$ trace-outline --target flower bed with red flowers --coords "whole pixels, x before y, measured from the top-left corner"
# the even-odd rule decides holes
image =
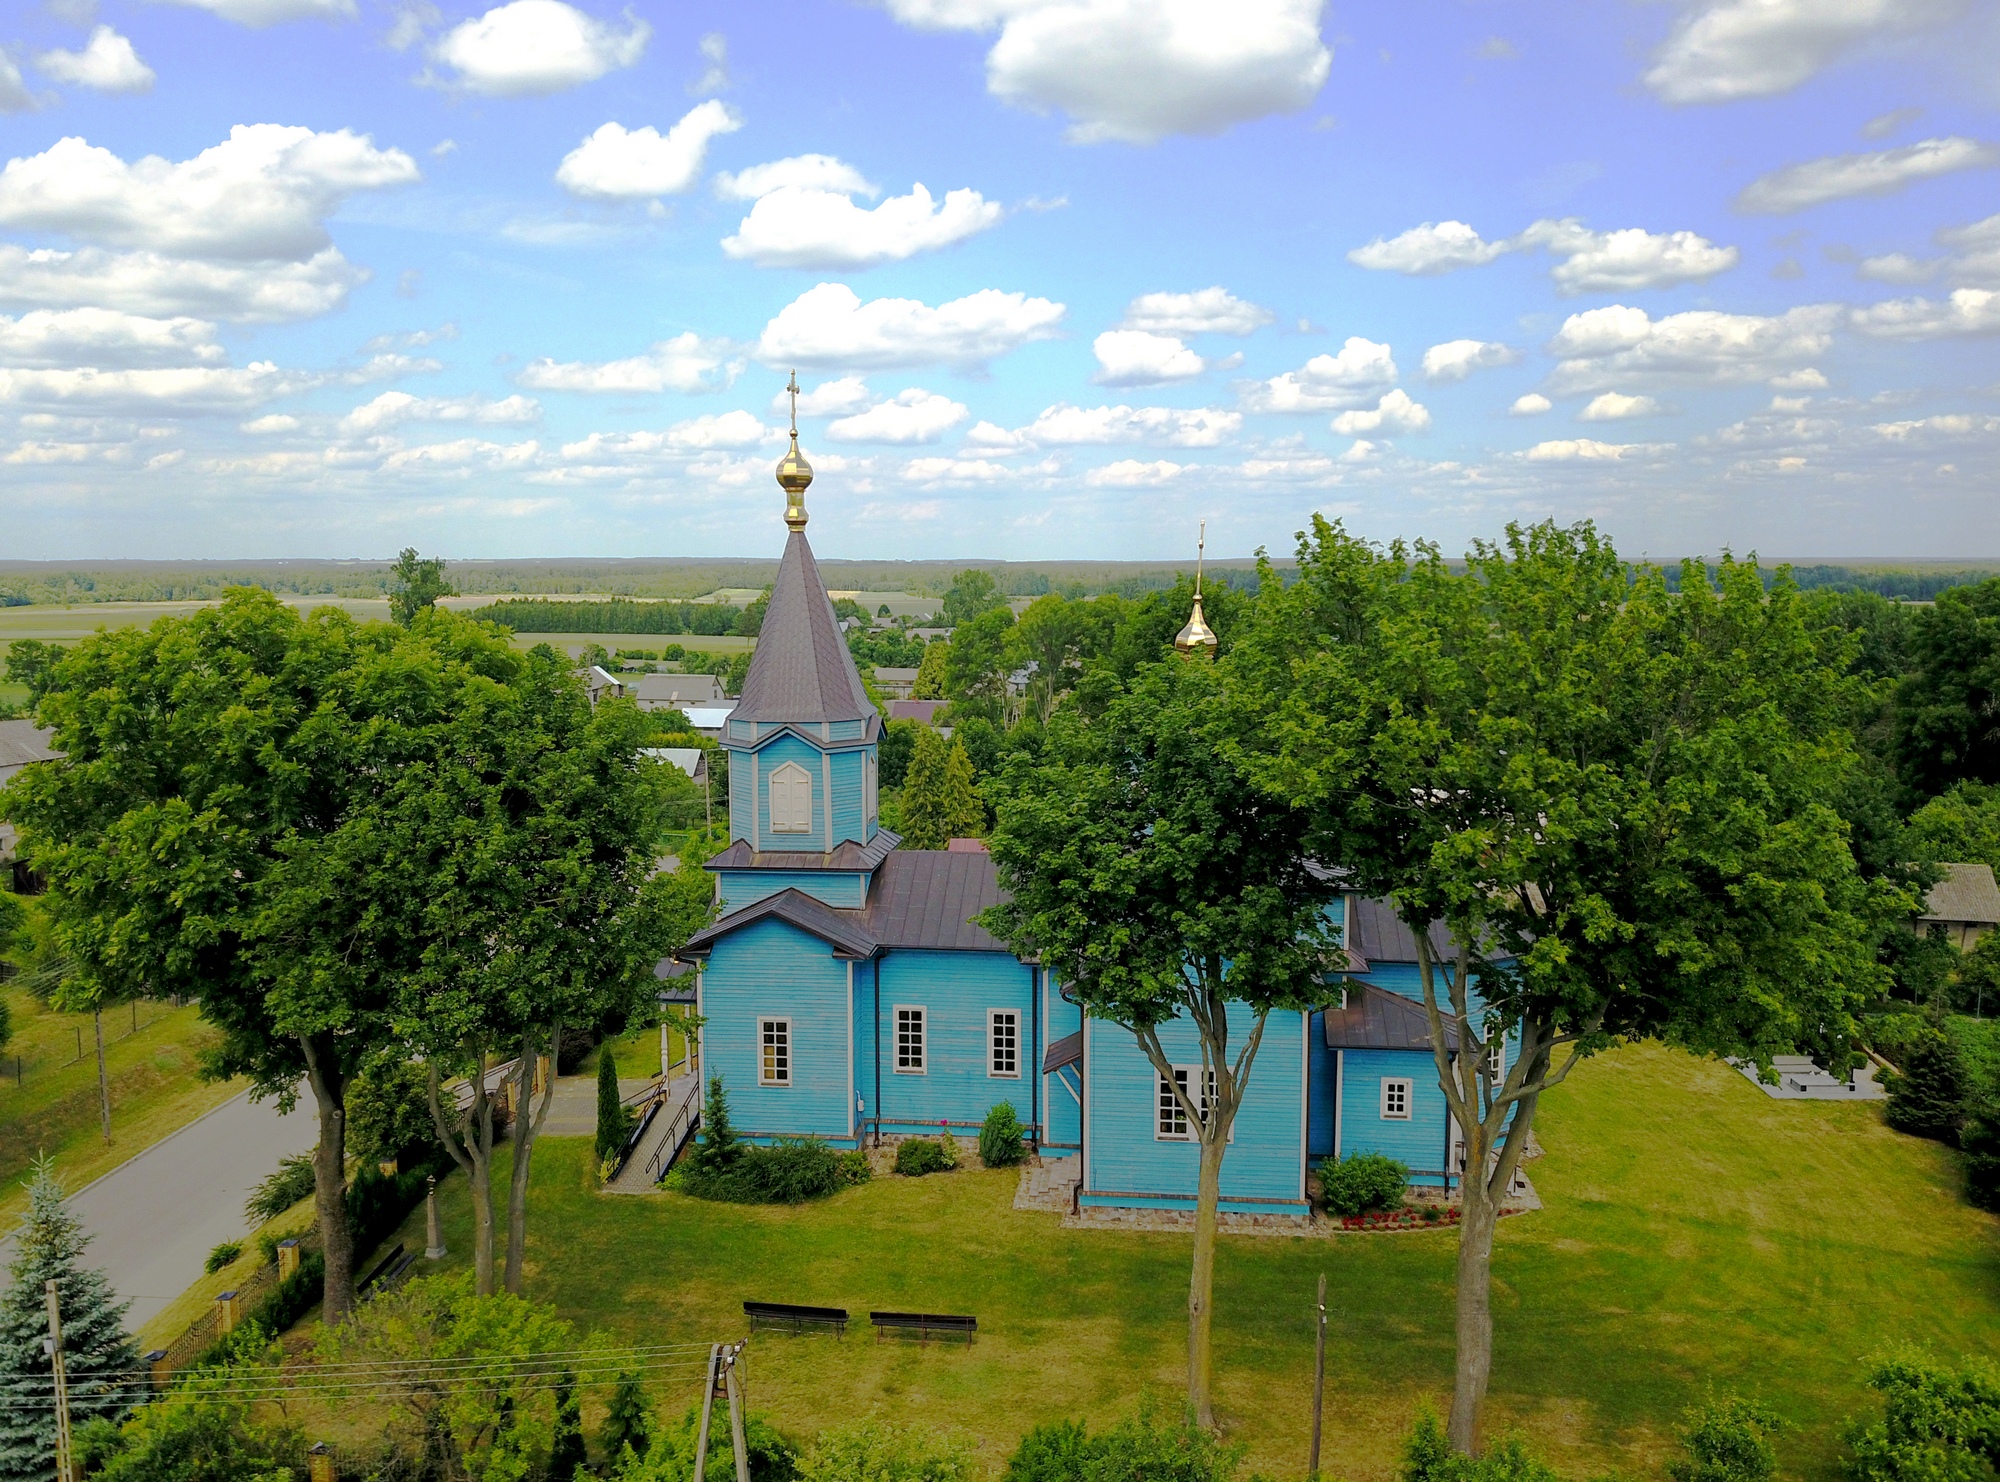
[[[1456,1227],[1460,1220],[1460,1209],[1455,1206],[1432,1205],[1410,1206],[1397,1210],[1373,1211],[1355,1216],[1325,1216],[1335,1221],[1340,1230],[1363,1232],[1392,1232]],[[1503,1218],[1519,1211],[1503,1208],[1498,1215]],[[1436,1210],[1436,1217],[1428,1219],[1424,1217],[1426,1210]]]

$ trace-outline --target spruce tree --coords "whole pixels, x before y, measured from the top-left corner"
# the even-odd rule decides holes
[[[560,1375],[555,1393],[555,1413],[548,1472],[549,1482],[575,1482],[587,1459],[582,1427],[580,1403],[576,1391],[574,1372],[565,1371]]]
[[[1890,1082],[1885,1118],[1889,1126],[1910,1134],[1956,1144],[1965,1113],[1965,1073],[1956,1045],[1943,1033],[1933,1033],[1920,1042],[1907,1057],[1901,1073]]]
[[[948,741],[928,726],[918,735],[901,796],[902,843],[908,849],[943,850],[952,838],[971,836],[980,830],[985,817],[976,790],[970,759],[960,741]]]
[[[644,1457],[650,1447],[654,1426],[653,1407],[636,1373],[626,1371],[619,1374],[608,1404],[602,1439],[604,1454],[615,1462],[628,1444],[636,1456]]]
[[[51,1159],[40,1158],[34,1166],[27,1217],[19,1231],[9,1287],[0,1296],[0,1482],[39,1482],[53,1474],[55,1454],[52,1365],[42,1350],[48,1327],[45,1285],[51,1278],[57,1282],[72,1423],[96,1416],[118,1419],[129,1410],[138,1355],[122,1321],[129,1304],[118,1302],[103,1273],[84,1269],[80,1261],[89,1238],[67,1205]]]
[[[597,1079],[596,1155],[600,1163],[617,1155],[622,1148],[628,1134],[626,1114],[620,1099],[616,1063],[611,1045],[607,1042],[600,1051]]]
[[[701,1134],[690,1160],[694,1172],[705,1174],[719,1173],[728,1168],[740,1154],[741,1148],[730,1122],[725,1090],[721,1075],[710,1077],[702,1115]]]

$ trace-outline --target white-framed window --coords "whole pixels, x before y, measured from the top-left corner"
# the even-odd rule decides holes
[[[775,769],[769,778],[770,826],[773,833],[810,833],[812,828],[812,786],[810,774],[796,762],[787,762]]]
[[[895,1069],[897,1073],[922,1074],[926,1072],[926,1040],[927,1010],[921,1006],[897,1005],[894,1010],[895,1020]]]
[[[1411,1116],[1413,1081],[1408,1078],[1388,1077],[1381,1080],[1381,1118],[1393,1120],[1409,1120]]]
[[[989,1010],[989,1075],[995,1077],[1019,1078],[1020,1072],[1019,1015],[1015,1010]]]
[[[1506,1076],[1505,1045],[1504,1039],[1496,1038],[1490,1047],[1485,1059],[1485,1071],[1490,1085],[1496,1089],[1503,1084]]]
[[[1199,1129],[1191,1126],[1180,1100],[1163,1076],[1157,1085],[1158,1107],[1156,1122],[1156,1140],[1198,1140]],[[1204,1094],[1194,1100],[1204,1120],[1209,1117],[1215,1089],[1214,1073],[1210,1071],[1204,1076],[1202,1066],[1173,1066],[1175,1084],[1184,1095],[1190,1086],[1200,1082],[1204,1088]],[[1232,1125],[1228,1140],[1234,1142],[1234,1129]]]
[[[787,1017],[764,1017],[759,1019],[759,1084],[764,1086],[788,1087],[792,1081],[792,1059],[791,1020]]]

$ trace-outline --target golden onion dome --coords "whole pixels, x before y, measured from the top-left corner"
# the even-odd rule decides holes
[[[804,502],[804,493],[813,481],[814,475],[811,465],[799,449],[796,430],[791,433],[790,447],[775,469],[777,482],[787,495],[785,522],[790,530],[803,530],[808,520]]]
[[[1205,621],[1201,596],[1198,592],[1194,595],[1190,619],[1175,637],[1173,646],[1183,654],[1193,654],[1199,652],[1214,654],[1218,644],[1216,636]]]

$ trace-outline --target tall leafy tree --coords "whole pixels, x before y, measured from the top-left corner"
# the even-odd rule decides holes
[[[1306,858],[1307,813],[1271,801],[1236,762],[1224,722],[1221,679],[1206,661],[1175,659],[1140,669],[1129,686],[1054,713],[1039,753],[1019,753],[995,784],[998,823],[990,845],[1011,901],[984,914],[984,924],[1020,955],[1039,957],[1091,1017],[1125,1026],[1176,1101],[1199,1142],[1195,1237],[1188,1300],[1189,1402],[1204,1425],[1212,1422],[1214,1256],[1221,1176],[1231,1128],[1247,1091],[1270,1013],[1312,1003],[1333,961],[1334,943],[1323,909],[1334,889]],[[1180,1019],[1197,1031],[1208,1095],[1200,1085],[1181,1086],[1161,1039],[1161,1028]]]
[[[415,732],[434,720],[439,690],[393,625],[361,625],[336,608],[301,615],[265,592],[238,589],[200,613],[92,636],[58,660],[39,711],[64,759],[26,769],[0,802],[22,829],[24,854],[50,884],[42,900],[73,991],[114,998],[135,993],[193,998],[223,1038],[203,1066],[213,1076],[247,1075],[256,1091],[289,1104],[303,1078],[319,1108],[316,1207],[326,1260],[325,1313],[337,1320],[352,1303],[352,1244],[345,1213],[345,1093],[350,1078],[384,1037],[390,964],[398,947],[372,922],[347,919],[333,906],[379,859],[354,857],[349,877],[302,878],[293,861],[338,828],[358,797],[383,787]],[[289,918],[303,928],[281,938],[273,928]]]
[[[71,1414],[78,1424],[93,1417],[119,1418],[131,1407],[131,1373],[137,1366],[137,1352],[123,1325],[127,1304],[118,1302],[102,1272],[86,1269],[82,1260],[89,1238],[64,1202],[64,1190],[49,1159],[34,1165],[27,1216],[17,1235],[9,1285],[0,1298],[0,1478],[8,1482],[41,1482],[54,1471],[55,1443],[52,1364],[42,1347],[48,1335],[46,1282],[56,1280]]]
[[[981,831],[985,820],[967,751],[957,737],[948,741],[928,725],[918,732],[900,796],[900,822],[903,847],[921,850],[944,849],[953,837],[972,837]]]
[[[1008,606],[1007,600],[990,572],[968,568],[957,573],[945,594],[940,613],[940,621],[944,627],[954,628],[971,621],[986,612]]]
[[[1788,581],[1768,593],[1755,567],[1724,560],[1714,586],[1698,564],[1684,565],[1676,594],[1656,571],[1629,571],[1589,526],[1510,528],[1503,543],[1477,546],[1459,575],[1432,548],[1375,550],[1319,519],[1300,545],[1300,580],[1288,589],[1267,579],[1254,623],[1229,662],[1241,713],[1263,719],[1247,762],[1276,798],[1317,811],[1312,847],[1363,892],[1388,897],[1414,934],[1440,1086],[1463,1142],[1452,1445],[1470,1453],[1491,1368],[1491,1263],[1495,1214],[1531,1134],[1539,1099],[1587,1054],[1626,1039],[1655,1038],[1698,1052],[1758,1057],[1804,1047],[1844,1065],[1856,1007],[1881,986],[1868,932],[1893,888],[1860,878],[1835,803],[1854,763],[1843,675],[1824,665]],[[1438,952],[1429,929],[1440,921],[1453,948]]]
[[[1961,781],[2000,783],[2000,576],[1971,586],[1951,588],[1939,594],[1933,606],[1916,613],[1909,644],[1913,665],[1897,688],[1895,703],[1896,746],[1905,783],[1919,797],[1934,795]]]
[[[403,627],[410,626],[419,612],[434,606],[441,597],[458,595],[446,576],[446,562],[439,558],[421,558],[414,547],[403,549],[392,569],[389,596],[392,620]]]

